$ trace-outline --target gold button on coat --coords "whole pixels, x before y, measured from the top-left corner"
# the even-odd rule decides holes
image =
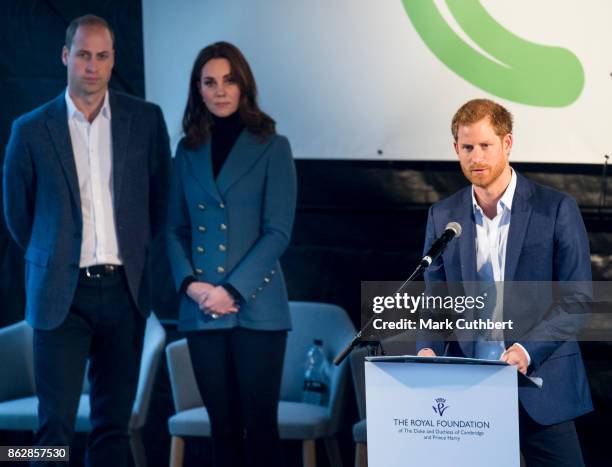
[[[219,251],[224,252],[226,251],[226,246],[224,244],[220,244],[218,247]]]
[[[226,224],[222,223],[223,224],[220,224],[219,228],[221,228],[219,229],[223,231],[227,230],[227,228]]]
[[[200,254],[204,253],[205,250],[204,249],[202,246],[198,246],[196,249],[198,253],[202,253]]]
[[[196,268],[195,271],[197,275],[201,275],[203,274],[203,270],[198,268]]]
[[[198,231],[203,233],[206,232],[206,227],[202,225],[201,225],[199,226],[198,227]]]
[[[223,274],[225,271],[224,267],[220,266],[218,268],[217,266],[217,271],[219,274]]]
[[[207,207],[203,204],[201,203],[197,205],[198,209],[201,210],[205,210],[206,208]]]

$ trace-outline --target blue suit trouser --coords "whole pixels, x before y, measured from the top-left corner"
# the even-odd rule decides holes
[[[570,421],[548,426],[537,424],[526,412],[520,403],[519,406],[520,446],[527,467],[584,467],[582,453],[574,422]]]
[[[59,327],[51,330],[34,330],[34,363],[35,379],[39,404],[39,428],[35,436],[35,445],[40,446],[70,445],[73,438],[75,420],[83,385],[85,369],[88,357],[90,362],[88,374],[90,385],[90,418],[92,429],[88,438],[85,465],[90,466],[119,467],[128,466],[129,446],[128,426],[137,386],[145,323],[144,319],[136,308],[129,292],[125,276],[121,268],[117,273],[111,276],[98,278],[88,278],[81,272],[74,299],[67,318]],[[51,466],[50,462],[32,465]]]

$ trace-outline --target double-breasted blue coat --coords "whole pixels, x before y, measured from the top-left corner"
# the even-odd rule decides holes
[[[180,297],[179,329],[183,331],[241,327],[259,330],[282,330],[290,328],[288,297],[279,259],[289,244],[295,211],[297,192],[295,168],[289,143],[286,137],[274,134],[263,141],[245,128],[237,140],[215,181],[212,170],[210,140],[195,150],[189,149],[180,141],[174,162],[169,204],[167,237],[169,257],[176,286],[178,290],[186,277],[193,276],[198,280],[216,285],[230,283],[243,297],[239,312],[226,315],[214,320],[200,310],[195,302],[184,294]]]

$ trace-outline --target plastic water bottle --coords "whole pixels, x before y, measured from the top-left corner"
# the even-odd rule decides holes
[[[304,378],[302,398],[302,402],[316,405],[327,406],[329,395],[329,366],[323,348],[323,341],[319,339],[315,339],[313,344],[308,351],[306,357]]]

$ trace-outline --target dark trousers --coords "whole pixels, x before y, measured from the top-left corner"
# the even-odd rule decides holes
[[[132,301],[122,269],[112,276],[99,278],[87,278],[81,274],[70,311],[65,321],[55,329],[34,332],[34,365],[36,388],[39,404],[39,429],[35,436],[35,444],[39,446],[70,445],[73,437],[75,419],[82,389],[86,362],[90,359],[88,375],[90,386],[91,421],[92,429],[89,435],[86,456],[86,466],[120,467],[128,464],[129,448],[128,425],[137,385],[145,322]],[[31,464],[48,467],[50,463]]]
[[[188,334],[188,345],[196,378],[201,395],[210,417],[213,445],[214,463],[215,467],[274,467],[283,465],[277,418],[283,364],[286,342],[286,331],[257,331],[241,328],[228,330],[196,332]]]
[[[527,467],[584,467],[581,449],[573,421],[547,426],[536,423],[519,403],[520,447]]]

